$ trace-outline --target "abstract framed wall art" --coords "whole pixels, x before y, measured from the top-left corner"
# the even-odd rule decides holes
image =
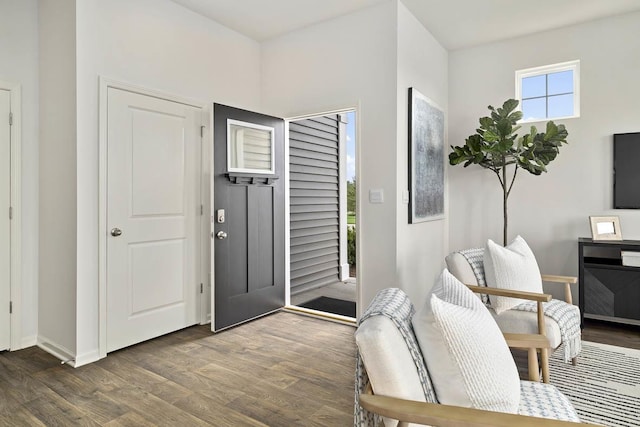
[[[444,112],[432,101],[413,88],[409,88],[409,194],[409,224],[444,219]]]

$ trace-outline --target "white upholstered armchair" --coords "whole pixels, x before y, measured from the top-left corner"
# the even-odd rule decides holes
[[[388,288],[379,292],[361,318],[355,335],[358,349],[354,427],[384,426],[389,427],[412,427],[416,425],[426,425],[447,427],[474,426],[541,426],[558,427],[576,425],[579,419],[573,407],[566,397],[553,386],[535,381],[521,381],[516,377],[517,399],[508,414],[494,406],[496,402],[486,401],[493,410],[479,409],[477,405],[458,405],[444,404],[439,396],[443,396],[442,383],[450,387],[452,372],[440,372],[436,375],[425,361],[427,353],[432,351],[432,347],[424,340],[419,344],[412,323],[415,319],[415,308],[404,292],[396,288]],[[512,335],[509,339],[517,346],[528,347],[545,346],[546,338],[534,335]],[[491,381],[487,383],[476,379],[474,388],[490,396],[498,389],[504,388]],[[473,308],[466,308],[447,303],[445,307],[453,307],[454,323],[459,320],[459,310],[474,312]],[[490,347],[492,357],[486,358],[482,349],[474,356],[481,367],[486,359],[492,359],[494,355]],[[537,374],[537,361],[530,361],[529,372]],[[473,372],[486,375],[486,369],[479,369]],[[476,313],[471,315],[472,324],[477,323]],[[463,330],[469,325],[461,324]]]
[[[568,276],[542,275],[536,270],[541,282],[564,286],[565,301],[553,299],[549,294],[519,290],[519,284],[515,283],[508,289],[500,289],[487,284],[489,274],[485,274],[486,252],[488,247],[468,249],[454,252],[445,257],[447,268],[453,275],[476,292],[481,294],[491,313],[502,331],[508,333],[541,334],[547,337],[552,351],[564,344],[564,361],[571,361],[575,366],[581,347],[580,314],[578,306],[573,305],[570,286],[577,282],[577,278]],[[503,311],[496,310],[493,305],[494,299],[504,297],[516,298],[522,301],[511,308]],[[548,350],[541,350],[541,364],[544,381],[549,383]],[[506,248],[498,247],[499,251],[506,251],[518,241],[519,237]],[[527,247],[523,240],[519,244]]]

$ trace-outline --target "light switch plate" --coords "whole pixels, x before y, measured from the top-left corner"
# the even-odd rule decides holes
[[[384,193],[383,189],[372,189],[370,190],[369,191],[369,202],[371,203],[375,203],[379,204],[384,202]]]

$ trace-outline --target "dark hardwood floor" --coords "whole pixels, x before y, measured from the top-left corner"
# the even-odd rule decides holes
[[[106,359],[75,369],[62,364],[55,358],[36,347],[14,352],[0,352],[0,426],[96,426],[149,426],[156,425],[179,426],[211,425],[218,426],[352,426],[355,355],[354,327],[286,312],[280,312],[214,335],[210,333],[209,326],[196,326],[109,354]],[[582,339],[640,349],[640,328],[588,321]]]
[[[582,335],[583,340],[636,349],[640,350],[640,326],[632,325],[619,324],[588,319],[586,318]]]
[[[212,425],[217,426],[352,426],[355,355],[353,327],[290,313],[280,312],[214,335],[210,331],[208,326],[196,326],[109,354],[107,358],[86,366],[75,369],[61,364],[56,358],[35,347],[19,351],[0,353],[0,426],[68,426],[72,425],[143,426],[159,425],[174,426]]]

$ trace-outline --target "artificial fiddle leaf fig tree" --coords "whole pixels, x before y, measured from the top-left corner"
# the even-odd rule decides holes
[[[503,191],[503,244],[507,244],[508,217],[507,212],[507,201],[513,187],[518,170],[523,169],[534,175],[539,175],[547,171],[546,166],[558,156],[560,146],[567,143],[568,132],[563,124],[557,125],[552,121],[546,122],[546,132],[538,133],[536,126],[531,126],[529,133],[519,136],[515,133],[522,127],[516,124],[522,117],[522,112],[516,109],[519,103],[516,99],[510,99],[505,101],[501,108],[487,107],[491,112],[490,117],[483,117],[479,119],[480,126],[475,133],[467,138],[463,146],[452,146],[452,151],[449,155],[449,161],[451,165],[457,165],[464,162],[464,167],[475,164],[490,170],[496,174]]]

